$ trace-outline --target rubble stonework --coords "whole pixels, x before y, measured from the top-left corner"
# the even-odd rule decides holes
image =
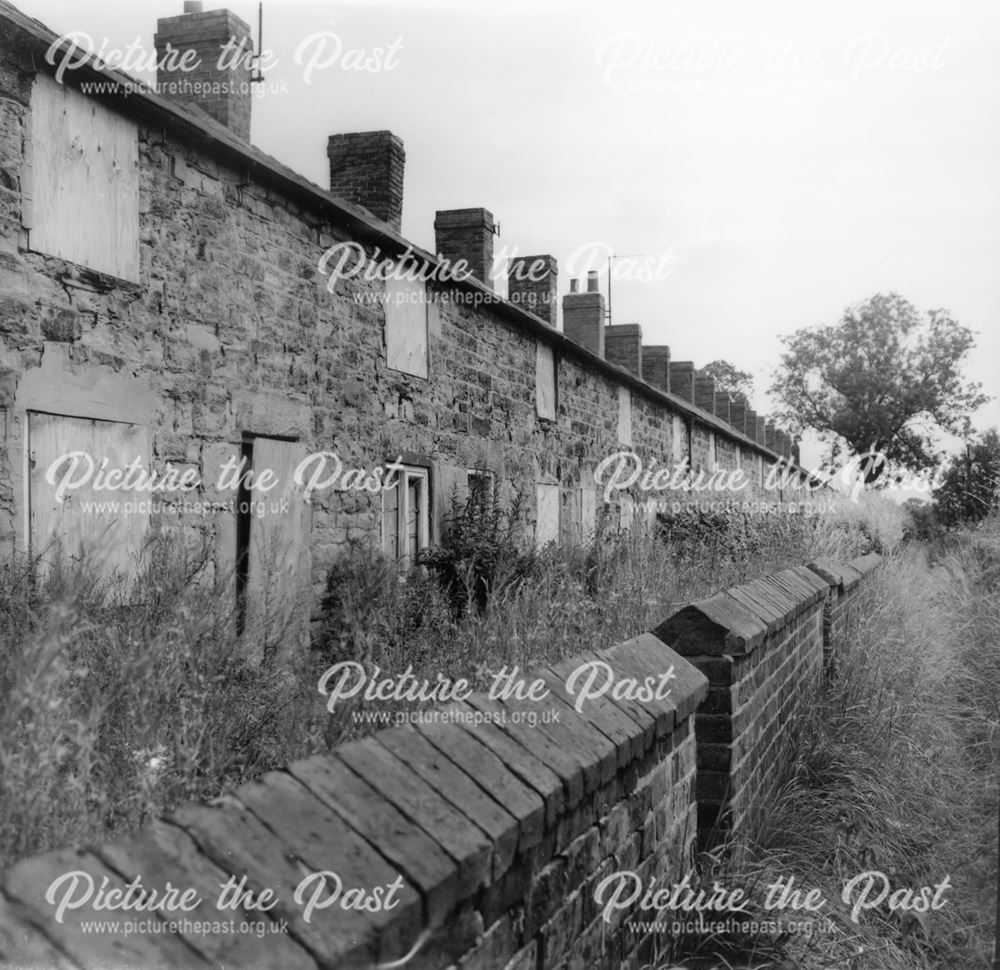
[[[707,469],[714,436],[719,467],[762,462],[765,474],[779,456],[693,403],[679,375],[689,378],[691,365],[669,361],[669,347],[657,346],[646,383],[638,327],[613,328],[608,361],[603,358],[603,297],[593,289],[564,297],[564,333],[554,328],[556,317],[501,299],[476,281],[420,284],[407,310],[426,322],[426,343],[410,373],[390,365],[387,346],[394,282],[325,271],[319,265],[324,253],[349,245],[376,261],[401,255],[402,143],[388,132],[333,136],[328,149],[335,183],[350,196],[346,201],[313,186],[198,110],[149,93],[96,98],[102,110],[136,134],[138,211],[106,211],[91,228],[95,238],[112,240],[120,226],[138,233],[138,278],[127,281],[32,247],[41,208],[31,194],[45,155],[32,141],[32,93],[54,35],[5,4],[0,6],[0,280],[0,406],[4,415],[0,473],[0,537],[8,550],[29,550],[29,497],[39,471],[27,467],[31,414],[134,425],[148,440],[150,468],[192,470],[203,484],[191,498],[221,504],[227,497],[214,487],[220,466],[255,440],[295,444],[299,454],[335,452],[345,468],[371,469],[397,460],[426,474],[427,542],[436,540],[453,496],[464,493],[470,470],[489,471],[507,501],[520,494],[528,527],[538,524],[540,488],[557,489],[559,515],[549,530],[563,539],[583,538],[603,515],[617,526],[629,501],[603,502],[593,477],[600,460],[626,446],[647,462],[683,460]],[[369,491],[331,487],[313,493],[304,531],[314,591],[338,553],[350,539],[381,543],[386,532],[384,497]],[[195,513],[152,512],[149,526],[210,542],[219,570],[235,568],[238,527],[231,509]],[[492,215],[478,208],[471,246],[484,267],[492,247]],[[555,375],[553,418],[542,415],[543,369]],[[544,272],[535,291],[550,303],[557,268],[544,257]],[[92,78],[121,77],[80,69],[65,74],[66,90]],[[411,260],[434,267],[436,257],[410,245]],[[629,359],[617,355],[621,339],[629,345]],[[449,237],[460,257],[462,232]],[[457,217],[442,212],[441,232]],[[762,495],[756,480],[744,497]]]

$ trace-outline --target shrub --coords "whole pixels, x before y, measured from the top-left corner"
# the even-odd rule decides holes
[[[435,575],[446,592],[455,615],[460,616],[473,610],[482,613],[491,598],[519,585],[538,574],[539,561],[534,551],[527,548],[520,527],[519,503],[516,498],[509,508],[504,508],[500,500],[499,487],[495,485],[493,491],[475,490],[464,501],[453,495],[451,510],[445,519],[441,544],[421,553],[420,562]]]

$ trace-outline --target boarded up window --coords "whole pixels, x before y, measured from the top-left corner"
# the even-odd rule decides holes
[[[427,469],[416,467],[405,467],[396,475],[396,486],[383,492],[382,540],[384,554],[404,572],[416,565],[418,552],[429,544],[429,504],[430,500],[429,477]]]
[[[467,475],[467,491],[470,502],[480,508],[488,509],[492,508],[495,495],[495,482],[493,473],[487,470],[469,469]]]
[[[676,414],[672,418],[672,456],[675,463],[679,463],[683,461],[687,454],[686,430],[684,420],[680,415]]]
[[[707,466],[707,470],[711,472],[715,471],[717,467],[718,457],[717,437],[713,432],[708,432]]]
[[[75,90],[40,73],[35,78],[31,99],[31,147],[28,155],[30,175],[25,180],[25,203],[22,219],[28,229],[31,248],[128,281],[139,281],[138,148],[137,126]]]
[[[589,541],[594,535],[596,528],[596,494],[594,488],[582,487],[580,491],[580,501],[581,515],[580,522],[581,538],[583,542]]]
[[[539,341],[536,345],[536,401],[537,413],[539,417],[555,421],[557,404],[556,377],[556,366],[554,353],[552,347]]]
[[[538,484],[536,490],[537,511],[535,537],[537,546],[541,547],[551,542],[558,542],[560,537],[560,487],[556,484]]]
[[[425,283],[417,281],[400,280],[391,278],[386,281],[385,328],[386,362],[388,368],[424,378],[428,378],[428,335],[427,296]]]
[[[237,496],[238,559],[242,582],[238,579],[245,626],[266,648],[278,643],[297,644],[302,643],[309,614],[311,505],[303,499],[303,487],[294,483],[294,470],[306,454],[305,446],[298,442],[254,436],[243,443],[244,468],[250,470],[251,478],[245,478]],[[255,482],[265,485],[274,483],[267,491],[246,486]]]
[[[86,557],[102,575],[133,575],[148,529],[152,496],[148,491],[94,490],[96,475],[103,463],[105,473],[117,469],[124,470],[135,460],[142,470],[149,471],[149,430],[139,425],[62,416],[28,411],[28,474],[29,549],[32,556],[39,557],[42,573],[60,553],[76,561]],[[79,487],[69,488],[70,483],[80,483]]]
[[[618,424],[617,433],[619,444],[632,445],[632,414],[631,393],[629,388],[618,386]]]

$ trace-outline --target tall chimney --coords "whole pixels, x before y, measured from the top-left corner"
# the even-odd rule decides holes
[[[640,324],[620,324],[606,327],[605,336],[605,356],[608,361],[621,367],[641,378],[643,361],[642,332]]]
[[[741,433],[745,433],[747,418],[747,407],[745,401],[741,398],[733,396],[731,403],[729,421],[736,431]]]
[[[557,323],[557,260],[550,255],[516,257],[511,260],[508,271],[508,297],[509,301],[545,320],[554,329]]]
[[[731,414],[732,398],[729,392],[717,392],[714,394],[713,413],[727,423],[731,423]]]
[[[695,369],[693,362],[689,361],[671,361],[669,365],[670,387],[672,393],[693,404],[695,397],[694,391]]]
[[[714,407],[715,401],[715,382],[713,377],[706,377],[696,376],[694,380],[694,402],[696,406],[700,407],[711,414],[715,413]]]
[[[200,3],[185,2],[183,15],[158,19],[154,42],[157,58],[157,89],[160,94],[172,100],[198,106],[244,141],[250,141],[252,93],[251,75],[251,59],[254,49],[249,25],[230,11],[222,9],[202,12]]]
[[[765,426],[765,441],[766,447],[773,451],[777,451],[776,438],[776,426],[772,420],[767,420]]]
[[[597,288],[596,272],[588,276],[588,288],[586,292],[579,292],[571,286],[571,292],[563,296],[563,331],[567,337],[601,357],[605,357],[605,323],[606,311],[604,298]]]
[[[642,378],[648,383],[659,388],[664,391],[670,392],[670,348],[666,345],[652,345],[642,347]]]
[[[399,232],[401,227],[405,154],[402,139],[387,130],[338,134],[329,137],[327,151],[329,162],[331,193],[364,208]]]
[[[436,252],[452,263],[464,260],[472,276],[490,288],[494,288],[493,274],[495,225],[492,213],[482,207],[437,211],[434,224]]]
[[[756,422],[757,416],[755,411],[747,406],[746,410],[745,421],[745,435],[752,440],[756,440]]]
[[[766,433],[766,416],[758,415],[755,419],[755,432],[754,436],[757,443],[766,446],[767,442]]]

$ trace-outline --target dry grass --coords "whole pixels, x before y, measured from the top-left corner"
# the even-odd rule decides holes
[[[0,865],[53,847],[105,839],[183,801],[214,797],[268,770],[379,726],[357,721],[358,707],[328,714],[316,689],[317,675],[336,653],[398,674],[411,664],[417,676],[480,677],[504,665],[529,666],[615,642],[648,629],[684,602],[725,586],[821,555],[845,558],[870,546],[872,527],[836,517],[783,516],[748,520],[731,529],[694,521],[668,545],[650,531],[604,536],[592,548],[549,552],[530,584],[513,577],[494,590],[485,611],[455,618],[441,589],[427,576],[402,585],[386,566],[364,555],[344,559],[338,619],[325,630],[324,648],[308,658],[283,656],[275,647],[282,631],[253,631],[255,642],[236,635],[232,583],[213,576],[201,557],[163,543],[151,546],[140,578],[129,588],[99,585],[87,563],[53,571],[41,589],[32,587],[28,568],[5,570],[0,584]]]
[[[769,951],[748,944],[733,966],[886,970],[989,970],[996,907],[998,770],[1000,762],[1000,564],[996,532],[977,535],[978,552],[968,537],[932,559],[924,548],[912,546],[889,560],[881,575],[873,610],[844,646],[836,679],[826,685],[811,713],[798,726],[795,760],[779,797],[761,808],[756,836],[731,847],[720,878],[737,884],[766,885],[779,876],[794,875],[799,886],[820,888],[828,904],[821,910],[836,928],[816,937],[787,936]],[[887,903],[853,920],[840,894],[848,880],[871,869],[887,874],[892,888],[933,886],[950,876],[945,907],[925,918],[890,913]]]

